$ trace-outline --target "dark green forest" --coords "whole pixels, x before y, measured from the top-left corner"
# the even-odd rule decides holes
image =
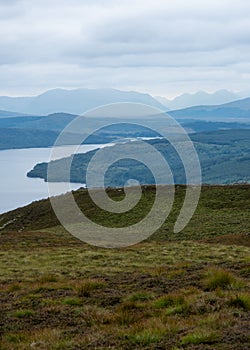
[[[202,182],[209,184],[226,184],[250,182],[250,158],[249,154],[250,144],[250,130],[224,130],[222,131],[215,131],[198,133],[189,135],[193,142],[200,160],[202,173]],[[147,169],[145,165],[134,160],[125,158],[120,160],[112,165],[106,173],[105,184],[108,187],[119,187],[124,185],[127,180],[131,179],[136,179],[142,184],[156,184],[151,172]],[[71,163],[71,173],[70,178],[71,182],[86,183],[86,172],[88,164],[96,150],[84,154],[79,154],[63,159],[51,162],[51,171],[49,181],[68,181],[67,171]],[[156,139],[147,141],[150,145],[154,146],[165,158],[169,164],[174,176],[175,183],[185,184],[186,180],[183,165],[179,156],[170,143],[165,140],[159,139]],[[42,163],[36,165],[28,174],[29,177],[37,177],[42,178],[47,182],[47,163]],[[125,155],[127,144],[118,144],[112,147],[112,155],[119,151],[121,146]],[[95,170],[98,172],[102,170],[100,163],[100,168]]]

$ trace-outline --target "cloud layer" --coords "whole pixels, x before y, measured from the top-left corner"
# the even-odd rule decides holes
[[[246,0],[191,0],[187,2],[183,0],[104,0],[52,0],[14,0],[6,1],[0,0],[0,29],[1,33],[0,44],[0,93],[13,95],[18,94],[33,94],[49,88],[60,87],[72,88],[77,87],[113,87],[123,89],[132,89],[170,96],[186,91],[194,91],[202,89],[213,90],[224,88],[235,90],[249,90],[250,64],[250,2]]]

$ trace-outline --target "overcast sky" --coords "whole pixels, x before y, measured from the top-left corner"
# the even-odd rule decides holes
[[[74,88],[82,87],[95,88],[109,87],[130,90],[136,90],[169,97],[185,92],[193,92],[200,90],[213,91],[224,88],[235,91],[250,91],[250,0],[86,0],[0,0],[0,95],[33,95],[55,87]]]

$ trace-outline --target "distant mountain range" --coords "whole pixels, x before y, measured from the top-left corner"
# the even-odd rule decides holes
[[[114,89],[78,89],[72,90],[54,89],[37,96],[31,97],[6,97],[4,96],[0,97],[0,110],[8,110],[14,112],[40,115],[44,115],[61,112],[76,114],[80,114],[90,109],[98,107],[105,104],[121,102],[128,102],[141,103],[165,110],[167,110],[165,106],[148,94],[134,91],[122,91]]]
[[[47,115],[24,115],[17,112],[0,111],[0,150],[5,149],[35,147],[45,147],[52,146],[59,134],[78,114],[60,113],[55,113]],[[211,106],[198,106],[166,112],[179,121],[182,126],[186,129],[188,133],[217,130],[230,129],[250,129],[250,97],[221,105]],[[143,129],[143,119],[139,117],[130,121],[130,126],[119,125],[119,118],[114,118],[107,116],[100,116],[100,118],[93,118],[84,117],[81,122],[81,130],[75,130],[67,139],[67,144],[78,142],[76,135],[83,132],[87,135],[89,130],[98,129],[102,123],[104,118],[107,123],[113,126],[96,133],[88,142],[97,143],[105,143],[122,138],[147,137],[157,136],[152,131]],[[155,129],[167,132],[169,131],[169,125],[163,114],[160,117],[152,116],[148,122],[151,129]],[[131,127],[131,123],[140,125]]]
[[[15,112],[3,110],[0,110],[0,118],[5,118],[18,117],[22,117],[27,116],[27,114]]]
[[[238,100],[228,103],[220,105],[206,106],[198,106],[182,109],[171,111],[169,113],[171,116],[177,119],[194,119],[212,121],[227,121],[236,122],[234,121],[241,122],[250,122],[250,98],[246,98],[244,99]]]
[[[193,106],[204,105],[217,105],[222,104],[236,100],[240,98],[241,96],[233,92],[226,90],[219,90],[213,93],[209,93],[202,91],[193,94],[187,93],[181,95],[171,100],[164,97],[158,96],[154,96],[158,101],[169,109],[173,110],[177,109],[181,109]]]
[[[6,111],[10,111],[14,114],[8,116],[16,116],[21,114],[38,115],[45,115],[60,112],[75,114],[81,114],[90,109],[98,107],[102,105],[111,103],[128,102],[141,103],[167,111],[170,110],[182,109],[190,107],[204,105],[206,106],[223,104],[240,99],[240,95],[226,90],[220,90],[213,93],[209,93],[202,91],[192,94],[187,93],[176,97],[172,100],[159,96],[153,97],[149,94],[132,91],[123,91],[115,89],[76,89],[72,90],[58,89],[53,89],[45,92],[37,96],[29,97],[16,97],[0,96],[0,117],[6,117]]]

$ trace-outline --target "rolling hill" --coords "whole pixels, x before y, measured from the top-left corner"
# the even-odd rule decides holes
[[[63,112],[46,115],[27,115],[16,112],[0,111],[0,133],[2,136],[0,139],[0,149],[43,147],[51,146],[58,135],[77,115]],[[248,98],[217,106],[198,106],[185,109],[167,112],[181,124],[185,128],[188,133],[192,133],[206,131],[230,129],[250,129],[250,98]],[[147,137],[158,136],[151,130],[146,131],[143,125],[143,119],[138,117],[138,119],[133,119],[128,122],[140,125],[129,127],[123,124],[111,126],[104,131],[100,130],[98,138],[95,137],[95,142],[104,143],[118,138],[135,137]],[[105,118],[107,124],[115,124],[119,123],[119,118],[104,117],[100,115],[100,118],[94,118],[82,117],[81,128],[81,134],[84,134],[93,128],[97,129],[103,122],[103,118]],[[168,124],[165,119],[163,114],[158,118],[153,115],[148,125],[154,130],[155,126],[158,130],[168,130]],[[63,100],[61,94],[69,92],[63,90],[59,90],[59,94],[61,97],[55,100],[55,105]],[[53,97],[53,93],[57,94],[58,90],[55,91],[46,93],[42,100],[48,95]],[[116,90],[112,90],[115,98],[120,99],[119,94]],[[81,95],[82,91],[74,90],[71,95]],[[133,98],[144,98],[144,95],[135,93]],[[129,93],[121,93],[124,99],[129,98]],[[77,143],[77,139],[71,138],[70,143]],[[38,136],[35,143],[32,134]],[[89,94],[94,94],[94,90],[90,90]],[[52,138],[52,130],[55,134]],[[107,97],[105,94],[101,98]],[[149,101],[153,105],[155,102]],[[40,143],[39,139],[44,139]],[[61,103],[60,108],[64,107]],[[78,133],[78,129],[75,133],[74,134]]]
[[[250,198],[249,193],[250,189],[250,185],[243,185],[221,186],[202,186],[202,191],[198,206],[194,216],[184,230],[177,234],[173,234],[173,227],[178,213],[183,202],[186,190],[185,186],[177,185],[176,189],[174,206],[169,217],[163,225],[151,238],[152,240],[165,241],[169,239],[174,240],[184,240],[188,239],[195,240],[212,238],[230,234],[240,234],[249,232],[250,226],[249,214]],[[0,232],[25,231],[44,230],[53,232],[58,229],[61,233],[60,223],[52,209],[49,199],[44,199],[30,204],[24,207],[0,215]],[[138,204],[130,211],[121,214],[106,212],[95,205],[92,200],[87,190],[82,188],[73,192],[76,201],[82,211],[95,222],[111,227],[121,227],[131,225],[148,213],[154,201],[155,190],[155,186],[142,186],[142,197]],[[114,200],[122,200],[124,197],[124,190],[108,188],[107,191],[108,195]],[[68,214],[74,209],[67,206],[67,194],[62,195],[65,200],[65,210]]]
[[[177,119],[195,119],[211,121],[220,121],[243,122],[250,122],[250,98],[246,98],[239,100],[221,105],[207,106],[197,106],[184,109],[181,109],[168,112],[171,116]]]
[[[19,117],[23,117],[27,115],[23,113],[21,113],[8,111],[4,110],[0,110],[0,119],[3,118],[8,118]]]

